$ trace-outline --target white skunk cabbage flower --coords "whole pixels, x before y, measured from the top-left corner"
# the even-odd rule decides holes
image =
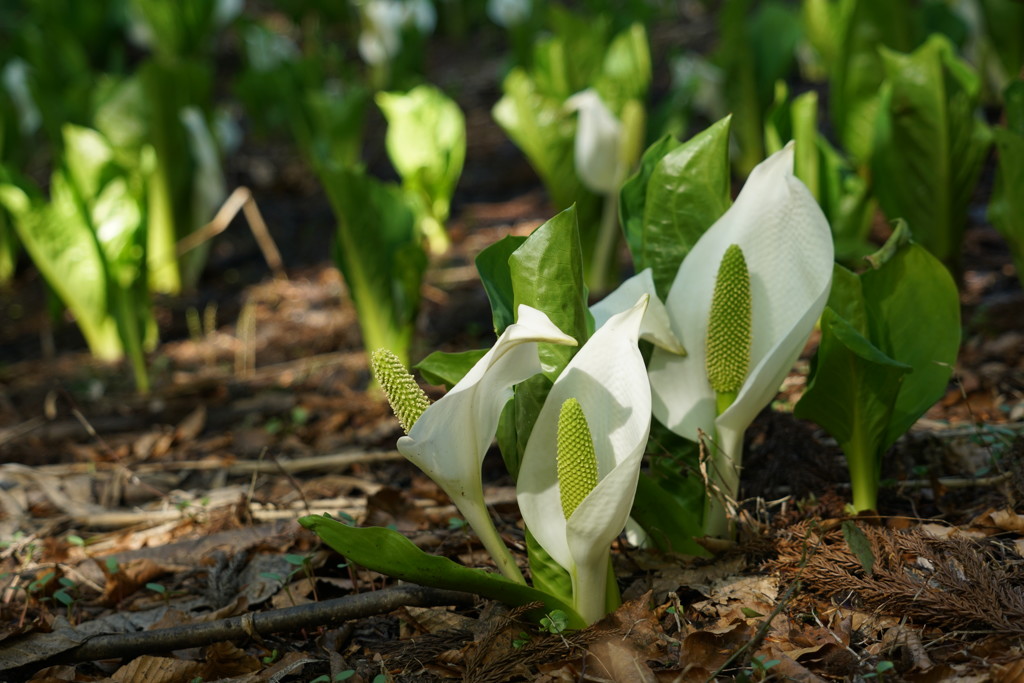
[[[682,263],[665,302],[674,332],[690,354],[684,357],[655,348],[649,366],[654,416],[673,431],[696,442],[702,432],[713,438],[716,445],[711,478],[719,482],[725,496],[736,498],[744,432],[760,410],[769,403],[799,355],[825,305],[830,291],[834,256],[833,241],[827,220],[809,190],[793,173],[793,142],[758,165],[752,172],[733,206],[701,237]],[[705,531],[712,535],[727,535],[731,532],[722,510],[705,521]],[[731,280],[743,280],[745,270],[747,285],[728,286]],[[718,296],[720,313],[712,315],[713,301]]]
[[[674,354],[685,355],[685,350],[673,331],[666,306],[657,295],[651,267],[647,268],[624,281],[614,290],[589,308],[595,323],[595,329],[599,328],[614,315],[628,309],[644,294],[650,295],[649,303],[641,323],[640,338]]]
[[[565,103],[570,110],[579,112],[574,151],[575,168],[580,181],[589,189],[598,194],[607,195],[618,191],[629,169],[622,159],[623,124],[607,106],[595,90],[588,89],[572,95]]]
[[[389,63],[399,52],[402,41],[401,32],[407,17],[406,9],[400,0],[370,0],[363,6],[363,28],[358,39],[358,51],[365,62],[374,66]]]
[[[630,514],[651,422],[651,393],[645,365],[637,344],[649,297],[645,295],[628,310],[613,316],[587,341],[555,381],[535,423],[524,454],[517,485],[517,496],[524,521],[540,546],[571,575],[574,608],[589,624],[604,616],[610,544],[622,531]]]
[[[540,372],[542,368],[537,349],[538,341],[575,346],[577,341],[560,331],[544,313],[523,304],[518,308],[518,321],[506,328],[495,344],[445,396],[429,406],[404,384],[400,390],[409,398],[401,398],[395,390],[389,388],[386,375],[395,375],[390,369],[377,375],[407,434],[398,440],[397,449],[444,490],[474,530],[505,576],[520,583],[525,583],[513,558],[497,532],[487,510],[483,495],[481,467],[485,455],[496,433],[500,414],[512,394],[512,386]],[[373,369],[378,370],[376,357]]]

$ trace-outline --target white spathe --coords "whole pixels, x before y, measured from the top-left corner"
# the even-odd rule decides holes
[[[542,312],[525,305],[519,305],[517,322],[507,327],[494,345],[446,395],[428,407],[414,424],[408,435],[399,439],[396,449],[422,470],[448,494],[507,576],[512,579],[519,571],[506,563],[510,558],[507,549],[498,537],[486,509],[483,496],[481,466],[485,455],[495,436],[500,415],[506,403],[512,396],[512,386],[542,371],[536,343],[543,342],[575,346],[577,342],[563,332]]]
[[[710,435],[716,432],[720,448],[728,456],[741,454],[743,433],[759,411],[772,399],[800,353],[826,303],[830,291],[834,253],[832,237],[827,220],[806,186],[793,173],[793,142],[755,167],[734,204],[699,240],[681,264],[665,303],[675,333],[689,353],[686,357],[655,349],[649,367],[655,417],[674,432],[696,441],[700,430]],[[725,251],[732,243],[741,247],[751,278],[752,320],[751,369],[732,405],[716,418],[716,396],[706,376],[706,335],[716,276]]]
[[[588,89],[575,94],[566,101],[566,106],[571,110],[578,112],[577,132],[575,136],[574,157],[576,173],[582,183],[593,192],[606,195],[618,191],[628,170],[621,160],[621,143],[623,135],[623,125],[594,89]]]
[[[640,338],[645,340],[672,353],[685,355],[686,351],[673,331],[666,307],[657,294],[651,267],[647,268],[624,281],[614,290],[589,308],[594,318],[595,329],[599,328],[614,315],[629,308],[645,293],[651,297],[641,324]]]
[[[632,507],[641,461],[649,434],[651,418],[651,393],[643,358],[636,343],[649,298],[646,294],[629,309],[608,319],[577,353],[555,381],[534,426],[524,454],[517,484],[517,496],[524,521],[538,543],[572,578],[574,607],[589,624],[604,616],[608,560],[611,542],[622,532]],[[598,466],[598,484],[581,502],[567,520],[562,511],[557,470],[556,445],[558,420],[562,404],[571,397],[579,400],[592,434]]]

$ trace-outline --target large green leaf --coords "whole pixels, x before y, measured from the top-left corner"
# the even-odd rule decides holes
[[[514,68],[503,81],[503,96],[493,108],[493,117],[525,155],[548,191],[553,202],[560,208],[568,207],[586,192],[576,176],[573,144],[576,128],[575,120],[563,106],[563,100],[543,94],[526,71]]]
[[[826,41],[832,45],[823,48],[829,77],[829,110],[839,139],[844,147],[859,165],[867,164],[871,158],[874,126],[878,104],[878,89],[884,77],[879,45],[902,51],[912,50],[916,43],[914,16],[907,3],[894,3],[887,0],[808,0],[808,5],[814,5],[819,19],[826,17],[831,28],[812,40],[820,48]],[[816,22],[819,30],[823,24]]]
[[[399,188],[376,181],[360,169],[328,164],[317,167],[338,223],[335,259],[344,277],[357,311],[365,345],[369,351],[386,347],[407,364],[415,318],[419,305],[419,289],[427,261],[415,229],[414,216]]]
[[[860,509],[875,508],[883,444],[896,400],[906,375],[912,368],[885,355],[830,308],[826,307],[821,320],[822,335],[816,358],[815,371],[806,391],[796,407],[795,414],[799,418],[813,420],[833,436],[845,453],[853,482],[855,505]]]
[[[123,350],[114,319],[110,314],[107,277],[101,249],[83,213],[74,191],[63,174],[58,171],[51,179],[49,203],[12,184],[0,186],[0,200],[11,215],[20,240],[34,263],[60,299],[72,312],[93,354],[102,359],[113,360],[121,358]]]
[[[726,117],[679,146],[664,138],[654,144],[641,162],[641,169],[623,188],[623,225],[636,269],[652,268],[657,291],[662,298],[666,295],[682,261],[699,238],[731,205],[730,185],[729,140],[730,118]]]
[[[882,442],[882,448],[887,447],[910,428],[916,420],[944,394],[955,363],[961,338],[959,296],[957,288],[950,274],[936,258],[920,245],[911,243],[899,249],[880,269],[866,271],[861,277],[871,341],[879,349],[888,356],[913,368],[913,372],[904,382]]]
[[[917,420],[945,392],[960,342],[959,296],[954,281],[942,264],[921,246],[909,241],[906,223],[900,222],[887,244],[870,259],[875,267],[858,277],[837,265],[828,307],[822,317],[822,340],[817,352],[808,389],[795,408],[796,416],[814,420],[836,438],[846,455],[854,487],[854,502],[858,509],[875,508],[880,459],[885,450]]]
[[[538,619],[547,612],[557,609],[564,611],[569,617],[571,628],[583,628],[586,624],[568,604],[542,591],[511,581],[499,575],[465,567],[446,558],[427,554],[402,535],[392,530],[377,527],[355,528],[326,517],[306,516],[299,519],[300,524],[320,536],[323,541],[350,561],[398,579],[432,587],[469,592],[514,606],[519,606],[539,602],[544,607],[532,611],[530,617]]]
[[[94,356],[110,360],[122,358],[126,351],[131,358],[140,392],[149,390],[142,345],[148,332],[155,338],[155,324],[150,313],[144,274],[144,223],[141,174],[126,171],[114,162],[114,149],[98,131],[66,124],[62,131],[63,139],[61,165],[52,175],[48,202],[11,183],[0,188],[0,200],[13,215],[21,240],[50,287],[72,312]]]
[[[544,312],[559,329],[575,338],[581,347],[588,337],[588,308],[587,293],[583,277],[583,262],[575,209],[569,207],[535,230],[509,258],[509,266],[514,294],[514,307],[525,304]],[[553,381],[567,364],[578,348],[557,344],[540,344],[540,354],[544,374]]]
[[[804,395],[798,404],[795,413],[800,419],[811,419],[828,431],[841,445],[856,442],[864,444],[865,451],[873,456],[881,450],[894,405],[905,375],[913,370],[909,365],[893,360],[876,347],[830,307],[826,307],[821,320],[822,339],[819,348],[815,372]]]
[[[138,76],[141,80],[148,131],[146,139],[156,153],[156,165],[149,182],[148,199],[147,257],[150,286],[153,291],[175,294],[185,287],[194,285],[205,262],[208,244],[193,250],[179,261],[176,250],[177,242],[213,218],[213,211],[209,209],[206,191],[198,172],[204,165],[193,153],[201,145],[182,120],[182,113],[195,106],[201,113],[210,103],[213,70],[208,64],[188,61],[163,63],[151,60],[139,67]]]
[[[499,336],[507,326],[515,322],[514,294],[509,259],[514,251],[520,247],[527,237],[509,235],[480,252],[475,259],[475,263],[490,303],[495,334]]]
[[[915,232],[916,239],[947,265],[955,267],[967,218],[967,206],[980,172],[991,138],[988,127],[976,114],[980,86],[978,78],[966,63],[955,56],[947,39],[936,34],[911,55],[882,50],[886,79],[881,95],[873,160],[876,193],[882,207],[890,218],[904,217]]]
[[[594,78],[594,87],[601,96],[603,101],[614,111],[621,111],[624,104],[630,100],[645,101],[652,76],[652,70],[650,50],[646,32],[642,24],[637,23],[618,34],[613,38],[605,54],[599,74]]]

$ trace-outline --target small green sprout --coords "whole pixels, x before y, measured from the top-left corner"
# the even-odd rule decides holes
[[[562,633],[568,628],[569,622],[568,616],[564,611],[555,609],[550,612],[540,620],[540,625],[541,629],[551,634],[557,635]]]

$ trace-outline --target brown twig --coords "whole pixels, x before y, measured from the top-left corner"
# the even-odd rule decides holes
[[[333,627],[346,621],[386,613],[403,606],[425,607],[450,605],[462,607],[471,607],[475,598],[472,594],[413,585],[403,585],[387,589],[270,611],[254,613],[208,622],[142,632],[96,636],[55,656],[50,661],[30,663],[33,668],[40,668],[57,662],[76,662],[129,657],[208,645],[216,642],[262,636],[324,626]],[[40,638],[60,634],[42,634]]]
[[[267,264],[277,279],[287,280],[280,253],[273,240],[251,193],[247,187],[242,186],[235,189],[224,202],[212,220],[204,226],[188,235],[177,243],[177,253],[179,257],[227,229],[231,222],[241,209]]]

